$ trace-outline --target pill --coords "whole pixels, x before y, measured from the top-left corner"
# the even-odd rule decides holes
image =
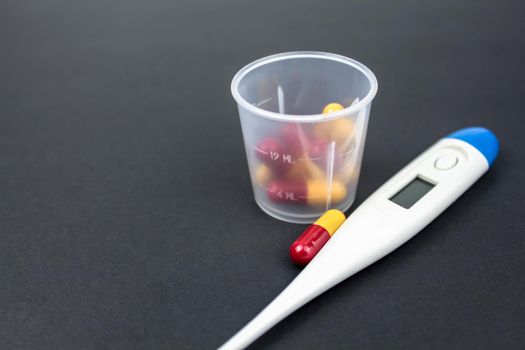
[[[306,170],[309,175],[309,179],[322,180],[324,181],[325,175],[322,169],[309,159],[303,159],[303,163]]]
[[[333,235],[345,220],[345,215],[340,210],[333,209],[326,212],[316,221],[305,230],[292,244],[289,250],[292,261],[298,265],[303,266],[309,263],[312,259]]]
[[[323,109],[323,114],[326,114],[334,112],[341,110],[345,109],[344,108],[341,104],[337,103],[328,103]]]
[[[316,124],[314,128],[314,134],[317,138],[328,141],[334,141],[339,144],[352,137],[354,132],[354,124],[352,120],[348,118],[342,118],[336,120],[325,122],[321,122]]]
[[[287,203],[307,204],[312,205],[324,205],[329,201],[332,203],[337,203],[342,201],[346,196],[347,192],[346,187],[342,182],[336,181],[332,181],[330,191],[328,188],[328,184],[326,180],[316,179],[303,181],[275,180],[268,185],[267,192],[268,198],[274,202]]]
[[[346,186],[342,183],[336,180],[332,180],[331,185],[329,190],[328,183],[324,180],[314,180],[308,181],[308,203],[314,205],[325,205],[329,200],[331,204],[332,203],[339,203],[345,198],[347,194],[347,190]]]
[[[255,182],[264,187],[265,186],[271,181],[273,177],[273,173],[272,171],[267,165],[263,164],[259,164],[255,171]]]
[[[279,173],[282,173],[289,169],[293,164],[293,159],[291,154],[285,147],[282,143],[275,139],[270,137],[268,137],[261,140],[255,148],[257,158],[263,162],[267,165],[273,170]]]
[[[302,161],[295,164],[289,169],[285,175],[285,178],[288,180],[297,181],[306,180],[309,178],[309,174],[303,162]]]
[[[339,144],[349,139],[353,136],[354,128],[354,124],[352,120],[348,118],[343,118],[332,121],[333,125],[331,136],[331,140],[332,140]]]
[[[317,123],[314,127],[314,134],[317,139],[320,139],[326,141],[330,141],[332,137],[332,131],[334,126],[333,121],[324,121],[326,122],[321,122]]]
[[[316,137],[326,140],[331,141],[335,141],[336,143],[340,143],[346,140],[351,137],[354,131],[354,124],[352,120],[346,117],[330,121],[317,123],[314,128],[314,133]],[[326,114],[342,110],[344,108],[341,104],[337,103],[330,103],[323,108],[323,114]]]
[[[308,159],[304,158],[305,159],[301,159],[289,169],[285,176],[286,179],[295,181],[299,180],[318,179],[324,179],[325,175],[322,169],[312,161]]]

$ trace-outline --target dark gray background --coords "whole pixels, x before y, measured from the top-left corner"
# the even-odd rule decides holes
[[[438,219],[400,249],[308,305],[263,336],[252,348],[293,349],[524,348],[524,331],[525,132],[524,121],[525,3],[521,1],[297,1],[94,1],[2,1],[0,5],[0,347],[13,349],[134,348],[210,349],[218,346],[248,321],[300,271],[289,262],[287,248],[305,226],[282,223],[263,214],[253,202],[236,108],[228,87],[235,72],[250,61],[274,53],[296,50],[321,50],[345,55],[366,63],[379,78],[379,92],[373,105],[356,206],[394,173],[441,136],[464,126],[483,125],[493,130],[501,139],[501,152],[492,169]]]

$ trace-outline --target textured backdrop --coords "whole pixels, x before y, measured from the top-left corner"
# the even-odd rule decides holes
[[[404,165],[440,137],[464,126],[483,125],[493,130],[501,139],[501,152],[492,169],[438,219],[400,249],[306,306],[254,343],[253,349],[299,349],[518,348],[524,346],[525,122],[525,26],[523,1],[258,1],[106,1],[0,1],[0,347],[6,349],[210,349],[218,346],[248,321],[300,271],[289,262],[287,248],[305,226],[282,223],[263,214],[253,202],[236,108],[228,87],[235,72],[254,59],[281,51],[318,50],[343,54],[368,64],[379,80],[379,92],[373,104],[356,205]]]

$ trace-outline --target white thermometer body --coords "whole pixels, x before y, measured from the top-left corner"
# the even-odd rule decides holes
[[[458,131],[439,141],[405,167],[376,191],[353,212],[316,256],[290,284],[264,310],[219,349],[243,349],[281,320],[320,294],[390,253],[411,238],[432,221],[459,197],[488,170],[498,153],[498,142],[494,134],[484,128],[466,128]]]

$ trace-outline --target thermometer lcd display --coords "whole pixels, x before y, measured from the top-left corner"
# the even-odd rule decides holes
[[[418,177],[417,177],[398,192],[390,198],[391,201],[407,209],[411,207],[420,199],[434,187],[435,185]]]

